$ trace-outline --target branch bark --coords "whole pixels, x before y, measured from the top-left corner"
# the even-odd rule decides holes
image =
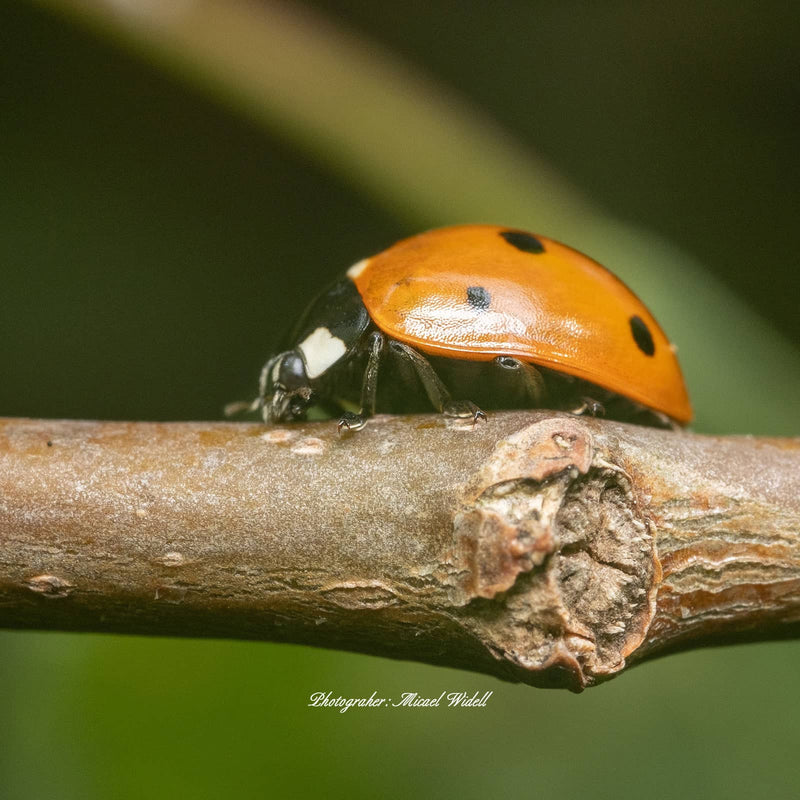
[[[260,424],[88,422],[0,419],[0,627],[228,637],[307,643],[476,670],[509,680],[581,690],[648,658],[679,648],[758,638],[796,636],[800,630],[800,440],[702,436],[536,411],[497,413],[475,426],[449,422],[438,416],[376,417],[361,433],[340,437],[333,422],[267,428]]]

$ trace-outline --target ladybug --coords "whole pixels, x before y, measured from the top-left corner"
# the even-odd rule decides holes
[[[391,412],[421,411],[429,404],[449,417],[486,418],[481,408],[543,407],[605,414],[611,418],[664,426],[690,423],[693,414],[674,348],[648,309],[625,284],[597,262],[559,242],[518,229],[488,225],[463,225],[432,230],[403,240],[372,257],[359,261],[312,302],[300,319],[284,351],[270,359],[261,371],[258,404],[267,423],[304,419],[310,405],[320,405],[340,414],[339,430],[360,430],[377,408]]]

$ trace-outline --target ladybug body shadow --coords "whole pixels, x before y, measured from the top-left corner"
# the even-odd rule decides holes
[[[497,226],[469,225],[435,230],[401,241],[384,252],[356,264],[310,305],[287,341],[285,350],[268,361],[261,373],[258,404],[267,423],[303,419],[311,404],[335,411],[350,405],[360,410],[341,414],[339,429],[359,430],[376,410],[394,413],[420,412],[432,407],[449,416],[477,419],[486,417],[482,409],[541,407],[580,412],[601,410],[610,418],[664,426],[689,423],[692,413],[674,349],[644,304],[608,270],[575,250],[543,237]]]

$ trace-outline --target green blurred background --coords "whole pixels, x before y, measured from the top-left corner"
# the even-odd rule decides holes
[[[793,2],[583,2],[407,3],[345,0],[301,4],[52,0],[0,4],[0,261],[2,272],[0,413],[11,416],[148,419],[218,419],[226,401],[252,396],[259,367],[315,285],[356,260],[420,229],[450,222],[481,221],[523,226],[577,245],[619,272],[654,309],[680,350],[701,432],[795,434],[800,386],[800,272],[795,241],[799,214],[800,12]],[[504,684],[483,676],[310,648],[252,643],[8,632],[0,634],[0,798],[126,798],[184,796],[480,797],[513,791],[539,797],[795,796],[800,774],[796,643],[751,645],[683,654],[654,662],[580,696]],[[353,696],[445,691],[495,691],[486,709],[321,710],[306,705],[313,690]]]

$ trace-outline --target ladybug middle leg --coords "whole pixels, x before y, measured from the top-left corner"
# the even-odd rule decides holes
[[[486,414],[474,403],[466,400],[456,401],[452,400],[450,393],[427,359],[414,349],[395,339],[389,339],[389,347],[393,353],[411,365],[419,378],[432,405],[440,412],[449,417],[470,418],[475,422],[479,419],[486,419]]]
[[[494,359],[494,363],[501,369],[516,373],[524,388],[526,395],[534,407],[540,407],[546,393],[544,380],[540,371],[530,364],[508,356],[499,356]]]

